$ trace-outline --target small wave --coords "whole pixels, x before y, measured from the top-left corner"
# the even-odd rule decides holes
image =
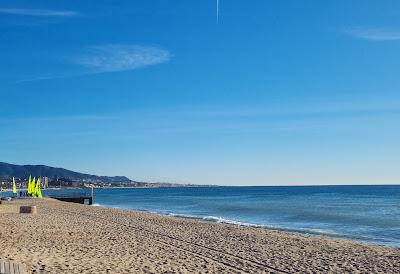
[[[92,206],[99,207],[106,207],[104,205],[97,203],[93,203]]]
[[[173,217],[185,218],[192,219],[201,219],[201,217],[193,215],[184,214],[174,213],[161,213],[162,214]],[[161,212],[157,212],[159,213]]]
[[[270,229],[273,229],[282,231],[293,232],[311,234],[331,236],[338,237],[342,238],[344,235],[334,231],[326,229],[301,228],[299,228],[291,227],[293,228],[272,225],[262,224],[258,224],[246,222],[223,218],[224,217],[208,216],[203,217],[197,216],[184,214],[172,213],[161,213],[161,214],[174,217],[193,219],[202,220],[219,223],[230,224],[241,226],[250,227]]]
[[[207,216],[203,217],[199,216],[185,214],[171,213],[161,213],[161,214],[173,217],[202,220],[207,221],[219,223],[230,224],[249,227],[265,228],[274,229],[278,229],[280,228],[275,226],[269,225],[264,225],[245,222],[238,221],[236,220],[228,219],[220,217],[212,216]]]
[[[273,229],[282,231],[302,233],[311,234],[332,236],[341,238],[346,236],[339,233],[335,232],[331,230],[324,229],[302,228],[297,228],[293,227],[291,228],[279,226],[263,224],[258,224],[234,220],[221,217],[213,216],[198,216],[194,215],[177,213],[169,212],[156,211],[152,210],[140,209],[124,208],[130,210],[135,210],[149,213],[154,214],[159,214],[168,216],[188,219],[192,219],[201,220],[218,223],[229,224],[247,227],[262,228],[269,229]],[[106,206],[98,203],[94,203],[93,206],[100,207],[106,207]],[[112,206],[112,208],[121,209],[121,207]]]
[[[220,223],[232,224],[236,225],[254,227],[266,227],[263,225],[256,224],[250,223],[237,221],[235,220],[227,219],[220,217],[211,216],[208,216],[200,218],[207,221],[210,221]]]
[[[308,231],[313,233],[327,235],[340,236],[341,234],[331,230],[323,229],[315,229],[309,228],[311,229],[304,229],[304,231]]]

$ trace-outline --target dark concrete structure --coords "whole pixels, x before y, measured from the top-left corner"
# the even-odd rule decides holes
[[[53,196],[55,197],[49,197],[62,201],[67,202],[71,202],[75,203],[84,204],[92,205],[93,203],[93,198],[92,196],[88,196],[72,197],[59,197]],[[87,204],[86,202],[87,200]]]

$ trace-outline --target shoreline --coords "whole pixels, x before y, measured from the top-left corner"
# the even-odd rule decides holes
[[[103,205],[95,202],[92,206],[96,207],[100,207],[109,209],[113,209],[143,213],[154,214],[167,217],[171,217],[185,219],[202,221],[211,223],[224,224],[236,226],[261,229],[291,233],[295,233],[300,235],[311,236],[316,236],[327,237],[333,239],[338,239],[350,241],[357,243],[393,248],[400,250],[400,245],[392,244],[386,244],[367,240],[363,240],[363,237],[359,236],[358,237],[341,234],[333,232],[322,232],[322,229],[318,231],[310,229],[304,229],[288,228],[270,225],[266,225],[258,224],[227,219],[222,217],[212,216],[205,216],[205,217],[175,213],[167,213],[143,209],[119,207],[115,207]]]
[[[393,248],[400,248],[400,243],[393,243],[376,240],[374,241],[367,237],[352,235],[348,235],[333,231],[323,230],[323,229],[287,227],[277,226],[266,224],[260,224],[226,218],[221,216],[200,216],[170,212],[153,211],[144,209],[114,206],[97,203],[94,203],[93,206],[126,210],[159,214],[165,216],[169,216],[187,219],[191,219],[219,223],[237,225],[245,227],[253,227],[263,229],[297,233],[308,235],[324,236],[333,238],[334,239],[343,239],[367,244],[387,246]],[[43,190],[59,191],[78,190],[84,189],[88,190],[89,188],[70,187],[72,188],[47,188]],[[154,188],[142,187],[107,187],[103,188],[96,188],[99,189],[152,189]],[[7,192],[11,193],[11,190]],[[2,192],[6,194],[6,191]]]
[[[94,206],[99,206],[109,208],[124,209],[134,211],[153,213],[160,214],[166,216],[172,216],[181,218],[207,221],[211,222],[237,225],[247,227],[254,227],[262,229],[268,229],[277,230],[285,232],[291,232],[309,235],[325,236],[337,239],[343,239],[368,244],[381,245],[394,248],[400,248],[400,242],[398,238],[381,237],[377,234],[373,236],[367,235],[360,235],[352,231],[344,231],[335,229],[323,228],[317,227],[319,226],[303,227],[298,225],[290,226],[290,223],[287,223],[286,226],[278,224],[257,223],[242,217],[242,220],[223,216],[210,214],[211,215],[193,215],[189,213],[181,213],[178,211],[160,211],[130,207],[128,206],[110,205],[99,203],[94,203]],[[56,188],[48,188],[45,190],[65,192],[77,190],[88,189],[86,188],[66,188],[62,189]],[[127,189],[150,189],[148,188],[126,187],[106,187],[99,190],[105,190],[110,189],[117,190],[122,188]]]
[[[296,272],[307,273],[356,273],[360,272],[377,273],[398,273],[400,268],[400,249],[379,245],[361,243],[350,240],[336,239],[325,236],[308,235],[300,233],[250,227],[177,217],[125,209],[117,209],[60,202],[52,199],[17,199],[0,205],[0,258],[17,261],[26,265],[27,269],[40,273],[172,273],[292,273]],[[37,204],[38,215],[18,214],[19,205]]]

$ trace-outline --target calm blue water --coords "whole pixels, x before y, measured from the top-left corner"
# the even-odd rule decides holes
[[[123,189],[95,189],[95,204],[108,207],[143,210],[168,214],[201,218],[218,222],[239,223],[245,225],[253,225],[313,233],[319,233],[400,247],[400,186],[311,186],[307,187],[218,187],[184,188]]]

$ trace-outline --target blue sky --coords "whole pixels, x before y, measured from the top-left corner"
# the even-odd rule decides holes
[[[77,1],[4,1],[0,2],[0,143],[1,161],[19,164],[45,164],[101,175],[125,175],[136,180],[205,184],[250,185],[339,184],[384,184],[399,183],[400,149],[400,53],[400,1],[358,1],[220,0],[218,23],[215,0]]]

